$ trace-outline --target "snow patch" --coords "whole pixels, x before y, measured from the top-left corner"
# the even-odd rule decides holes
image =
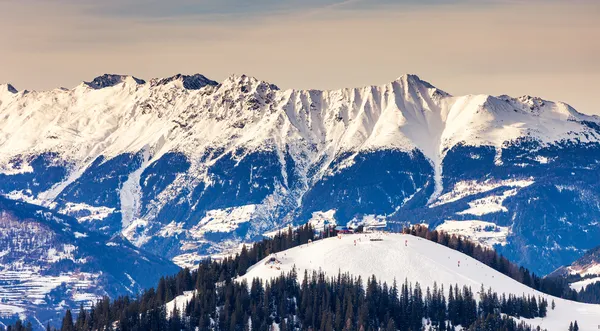
[[[76,238],[85,238],[89,236],[87,234],[75,231],[74,233],[73,233]]]
[[[149,222],[145,220],[141,219],[137,219],[132,222],[125,228],[122,230],[121,234],[137,247],[139,247],[149,241],[152,238],[147,233]]]
[[[436,202],[430,205],[430,208],[434,207],[459,200],[468,196],[486,192],[505,186],[507,187],[522,188],[532,185],[534,182],[533,178],[527,179],[518,179],[496,180],[487,180],[482,182],[474,180],[457,182],[452,189],[452,190],[439,197]]]
[[[31,191],[32,190],[27,189],[25,190],[17,190],[4,194],[5,197],[9,199],[14,200],[21,201],[36,205],[44,205],[45,201],[42,200],[34,197]],[[53,204],[46,204],[47,207],[53,208]]]
[[[176,307],[180,314],[185,311],[185,308],[187,305],[191,300],[195,293],[195,291],[185,291],[184,294],[180,295],[176,297],[171,301],[170,301],[165,304],[166,308],[167,316],[168,318],[172,317],[172,314],[175,307]]]
[[[65,207],[58,211],[60,213],[71,216],[75,216],[80,223],[92,221],[100,221],[111,215],[116,209],[103,206],[93,206],[83,203],[78,203],[66,202]],[[77,216],[81,214],[86,214],[86,216]]]
[[[536,156],[534,160],[541,164],[549,164],[547,163],[551,160],[547,157],[546,157],[538,155],[539,156]]]
[[[510,228],[506,227],[498,226],[494,223],[477,220],[455,221],[451,220],[447,220],[442,224],[438,225],[436,229],[447,233],[462,236],[488,247],[493,248],[494,245],[506,245],[506,239],[510,232]]]
[[[588,285],[593,284],[597,282],[600,282],[600,277],[594,277],[592,278],[591,278],[583,280],[569,284],[570,288],[577,291],[581,291],[583,289]]]
[[[124,182],[120,191],[120,202],[122,218],[122,228],[125,228],[133,222],[134,218],[139,215],[141,208],[141,190],[140,179],[142,174],[146,167],[145,166],[148,162],[150,158],[150,152],[146,146],[143,151],[143,161],[141,166],[130,174],[125,182]]]
[[[158,233],[159,236],[164,237],[170,237],[178,235],[185,232],[184,228],[183,228],[185,224],[183,222],[177,223],[173,220],[172,222],[162,228]]]
[[[16,164],[12,162],[7,162],[0,164],[0,174],[6,175],[9,176],[29,173],[33,173],[34,171],[33,167],[30,164],[23,161]]]
[[[245,205],[245,206],[217,209],[207,211],[205,216],[190,230],[192,237],[197,238],[203,237],[203,234],[207,232],[231,232],[237,229],[241,223],[249,222],[257,208],[257,205]]]
[[[356,228],[361,225],[367,228],[384,228],[387,224],[386,217],[384,216],[371,214],[369,215],[364,215],[360,217],[356,217],[349,221],[347,226],[351,228]]]
[[[198,266],[199,262],[207,258],[207,256],[198,254],[199,253],[194,252],[192,253],[186,253],[175,256],[172,260],[176,265],[182,268],[188,268],[191,270],[198,268]]]
[[[487,214],[499,212],[508,212],[508,209],[502,205],[505,199],[509,197],[513,196],[517,194],[517,189],[506,190],[501,196],[496,196],[494,195],[472,201],[468,203],[470,208],[466,210],[456,213],[462,215],[466,214],[480,216]]]

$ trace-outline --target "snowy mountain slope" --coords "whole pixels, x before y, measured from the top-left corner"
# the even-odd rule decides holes
[[[548,277],[561,277],[566,279],[570,283],[570,287],[578,291],[585,288],[588,285],[600,282],[600,246],[586,252],[583,256],[569,265],[560,267],[551,273]]]
[[[529,324],[549,330],[565,330],[573,320],[577,320],[581,330],[591,330],[597,328],[597,317],[600,313],[600,305],[584,304],[549,296],[525,286],[463,254],[433,242],[410,235],[372,233],[366,234],[346,235],[339,239],[335,237],[296,247],[276,254],[277,263],[270,262],[271,255],[250,268],[242,278],[250,281],[255,278],[269,279],[296,268],[299,277],[303,277],[304,271],[322,271],[331,276],[335,276],[340,272],[362,277],[363,281],[374,274],[379,281],[390,284],[395,280],[402,283],[406,278],[409,282],[419,282],[422,287],[433,287],[434,282],[448,290],[449,285],[469,286],[477,292],[483,284],[485,289],[492,288],[493,291],[507,294],[544,296],[550,303],[553,299],[556,304],[555,310],[549,310],[546,318],[524,319]],[[382,241],[369,241],[376,238]]]
[[[67,308],[76,308],[83,303],[87,308],[103,296],[108,295],[112,297],[127,294],[136,294],[143,289],[153,285],[162,275],[175,273],[178,268],[167,261],[139,251],[125,240],[118,237],[112,238],[90,232],[73,219],[52,212],[46,209],[20,202],[0,198],[0,297],[2,301],[0,308],[0,322],[11,321],[15,318],[30,318],[41,323],[41,328],[45,327],[46,322],[60,317]]]
[[[480,95],[452,96],[413,75],[405,75],[385,85],[327,91],[305,90],[280,90],[277,86],[243,75],[230,77],[219,84],[200,75],[153,79],[148,83],[131,76],[105,75],[73,88],[39,92],[19,92],[5,84],[0,91],[0,192],[8,197],[43,205],[77,218],[85,227],[111,235],[121,233],[137,245],[174,260],[182,265],[258,237],[285,224],[307,222],[313,214],[333,211],[335,223],[359,222],[365,217],[386,217],[395,222],[428,222],[435,226],[446,220],[477,219],[513,229],[504,253],[514,256],[525,249],[533,255],[546,254],[546,264],[527,256],[518,261],[538,271],[547,272],[580,256],[584,250],[596,246],[600,227],[591,221],[600,213],[600,207],[587,202],[600,194],[595,180],[600,157],[598,118],[580,114],[567,105],[529,97],[514,98]],[[528,212],[556,204],[557,199],[577,206],[576,210],[556,210],[545,223],[553,226],[535,233],[524,223],[539,216]],[[562,224],[566,234],[558,241],[547,238]],[[575,234],[586,230],[585,240],[575,241]],[[540,192],[550,192],[541,200],[530,199]]]
[[[600,275],[600,246],[586,252],[586,254],[577,260],[572,263],[571,265],[562,267],[553,272],[552,275],[558,275],[556,276],[567,275],[578,275],[583,276],[596,275]]]

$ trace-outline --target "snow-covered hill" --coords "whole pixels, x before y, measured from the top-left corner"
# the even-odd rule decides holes
[[[73,88],[48,91],[18,91],[10,85],[0,85],[0,192],[10,198],[43,205],[73,217],[89,229],[112,235],[121,233],[138,246],[187,265],[207,255],[229,249],[289,223],[306,223],[315,215],[332,215],[330,221],[341,224],[385,217],[391,226],[424,221],[434,226],[453,220],[485,221],[507,229],[502,252],[542,274],[581,256],[585,250],[598,245],[600,206],[590,202],[599,197],[600,129],[598,118],[580,114],[566,104],[527,96],[518,98],[479,95],[453,96],[410,74],[387,84],[327,91],[307,90],[280,90],[277,86],[245,75],[234,75],[219,84],[201,75],[181,76],[145,81],[131,76],[105,75]]]
[[[322,271],[331,276],[347,272],[364,280],[373,275],[380,281],[390,284],[394,281],[402,282],[406,279],[410,282],[419,282],[422,287],[433,287],[434,282],[448,290],[449,285],[469,286],[475,291],[479,291],[482,285],[498,293],[544,296],[550,303],[553,299],[556,305],[554,310],[549,309],[546,318],[524,319],[527,323],[551,331],[568,329],[569,323],[576,320],[582,330],[593,330],[597,328],[600,305],[584,304],[565,300],[543,294],[524,285],[459,252],[433,242],[410,235],[372,233],[367,234],[344,235],[341,239],[335,237],[314,242],[287,250],[266,258],[250,268],[240,280],[245,279],[250,282],[253,278],[270,279],[296,268],[299,277],[303,277],[304,271]],[[178,303],[185,301],[185,296],[178,298]],[[371,241],[371,239],[381,239],[381,241]],[[275,262],[271,261],[272,257],[276,258]]]

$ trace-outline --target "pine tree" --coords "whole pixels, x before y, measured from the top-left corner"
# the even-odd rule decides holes
[[[337,299],[336,297],[335,315],[334,326],[335,330],[341,330],[342,328],[343,319],[342,312],[342,307],[341,302],[339,296]]]
[[[75,331],[73,323],[73,320],[71,311],[68,308],[67,310],[64,317],[62,321],[61,331]]]
[[[250,265],[248,253],[248,251],[245,244],[243,246],[239,256],[238,263],[238,270],[237,275],[241,275],[245,274],[247,270]]]
[[[79,313],[76,320],[75,327],[78,330],[83,330],[86,320],[86,312],[84,308],[83,303],[81,303],[79,311]]]

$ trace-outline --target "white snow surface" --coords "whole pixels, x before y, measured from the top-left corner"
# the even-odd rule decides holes
[[[600,305],[584,304],[549,296],[525,286],[463,254],[433,242],[410,235],[373,233],[365,234],[346,235],[339,239],[335,237],[321,240],[277,253],[279,270],[266,263],[270,256],[251,267],[241,279],[251,280],[257,277],[265,280],[275,278],[283,272],[289,272],[295,267],[300,278],[304,275],[304,270],[315,271],[321,270],[330,276],[335,276],[340,272],[347,272],[364,280],[373,275],[380,281],[386,281],[389,285],[395,280],[402,282],[406,279],[413,283],[418,281],[422,287],[432,287],[435,281],[439,285],[443,284],[446,290],[450,284],[471,286],[474,291],[478,291],[482,285],[499,293],[512,293],[516,295],[530,294],[547,298],[549,304],[553,299],[556,304],[555,310],[549,309],[547,318],[523,319],[528,323],[551,331],[566,330],[572,320],[577,320],[581,330],[596,330],[600,314]],[[369,238],[381,238],[383,241],[370,241]]]
[[[486,192],[502,187],[519,188],[523,188],[535,183],[531,177],[526,179],[518,179],[496,180],[477,181],[473,180],[457,182],[450,191],[440,196],[435,203],[431,204],[430,207],[433,207],[456,201],[468,196]]]
[[[499,226],[493,223],[477,220],[466,220],[462,221],[458,220],[447,220],[436,227],[436,229],[450,234],[454,234],[462,236],[470,240],[491,248],[497,244],[502,245],[506,245],[506,239],[510,232],[510,228]]]
[[[77,217],[78,222],[99,221],[104,219],[114,212],[116,208],[111,208],[103,206],[93,206],[83,203],[76,203],[68,202],[65,207],[58,211],[61,213],[68,215],[73,215],[79,212],[83,211],[87,211],[89,215]]]
[[[493,195],[489,196],[469,202],[468,204],[470,208],[466,210],[456,213],[460,215],[467,214],[480,216],[491,213],[500,212],[508,212],[507,208],[503,206],[504,200],[509,197],[517,194],[517,189],[512,189],[505,191],[500,196]]]
[[[380,216],[372,214],[367,215],[362,215],[362,217],[356,217],[348,222],[348,227],[352,228],[356,228],[362,224],[365,228],[382,228],[387,225],[386,216]]]
[[[0,303],[0,317],[12,317],[13,315],[17,315],[25,317],[25,309],[24,309],[20,307],[8,305]]]
[[[171,318],[175,306],[176,307],[181,315],[185,310],[186,306],[192,298],[193,294],[194,296],[195,291],[187,291],[183,294],[178,296],[171,301],[167,302],[166,304],[166,308],[167,316]]]
[[[143,159],[146,164],[129,174],[128,179],[124,182],[120,192],[120,202],[122,214],[122,227],[125,228],[133,222],[136,215],[138,215],[141,208],[141,193],[140,178],[150,157],[150,154],[147,148],[144,148],[142,155],[143,155]]]
[[[201,238],[204,233],[209,232],[230,232],[238,228],[239,224],[242,223],[249,222],[256,210],[256,205],[245,205],[247,206],[234,207],[222,209],[218,209],[207,211],[206,216],[201,219],[198,224],[191,229],[190,232],[193,237]]]
[[[575,290],[578,291],[582,290],[584,288],[588,285],[593,284],[597,282],[600,282],[600,277],[593,277],[569,284],[570,288]]]
[[[127,227],[122,230],[121,234],[126,238],[132,243],[137,246],[141,246],[150,240],[152,238],[147,233],[149,222],[145,220],[141,219],[136,219],[130,223]]]

